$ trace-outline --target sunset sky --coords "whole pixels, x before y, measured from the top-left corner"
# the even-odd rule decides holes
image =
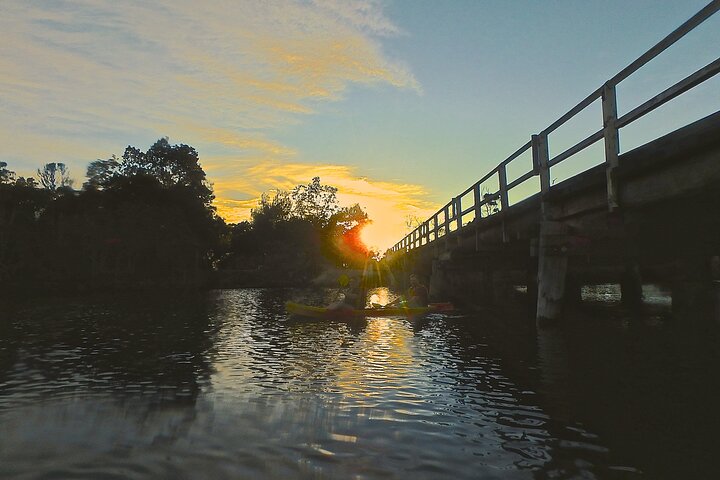
[[[44,162],[66,162],[79,188],[89,161],[121,154],[128,144],[145,150],[160,137],[195,146],[215,191],[219,213],[229,221],[245,219],[263,191],[308,183],[314,175],[337,187],[342,204],[360,203],[374,221],[367,238],[371,245],[385,249],[405,235],[408,214],[424,219],[587,95],[707,4],[707,0],[532,0],[423,1],[419,0],[196,1],[2,0],[0,8],[0,159],[20,175],[32,175]],[[622,114],[719,56],[720,48],[720,17],[719,13],[618,88],[619,107]],[[623,152],[720,108],[720,79],[715,78],[620,133]],[[601,126],[600,105],[551,137],[551,154],[560,152]],[[552,172],[554,182],[602,160],[601,150],[594,149]],[[527,159],[510,170],[517,177],[530,167]]]

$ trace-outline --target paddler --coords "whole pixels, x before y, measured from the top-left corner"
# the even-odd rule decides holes
[[[407,293],[407,302],[410,307],[427,307],[429,295],[427,287],[421,283],[417,275],[413,273],[409,278],[410,286]]]
[[[427,307],[428,303],[429,295],[427,287],[421,283],[419,277],[413,272],[409,277],[409,287],[404,297],[395,301],[387,306],[403,306],[412,308],[419,307]]]
[[[342,275],[339,281],[340,285],[345,288],[343,292],[344,297],[341,301],[334,302],[328,306],[328,310],[352,310],[363,309],[366,307],[367,295],[366,289],[353,277],[349,277]]]

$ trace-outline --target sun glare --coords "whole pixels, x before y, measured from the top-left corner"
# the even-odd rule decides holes
[[[360,240],[366,245],[369,250],[375,251],[382,253],[396,242],[398,239],[390,237],[376,222],[370,222],[363,227],[360,233]]]

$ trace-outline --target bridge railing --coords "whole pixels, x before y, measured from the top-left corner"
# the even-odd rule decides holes
[[[607,176],[608,208],[612,210],[618,207],[615,175],[619,154],[619,130],[696,86],[720,73],[720,58],[699,69],[625,114],[618,118],[617,113],[616,86],[720,10],[720,0],[714,0],[675,30],[538,134],[532,135],[531,139],[476,182],[451,200],[391,248],[393,252],[408,251],[433,242],[451,233],[460,231],[468,226],[468,222],[463,223],[463,219],[473,215],[474,221],[503,212],[509,207],[508,192],[535,177],[539,177],[541,196],[551,190],[550,169],[599,141],[604,139]],[[598,99],[602,101],[603,127],[564,151],[550,158],[548,144],[548,136]],[[507,181],[507,166],[528,150],[532,151],[532,169],[510,182]],[[486,193],[481,186],[489,180],[497,180],[498,190]],[[471,194],[472,201],[465,205],[462,200]]]

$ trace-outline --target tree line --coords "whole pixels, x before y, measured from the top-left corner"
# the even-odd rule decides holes
[[[277,190],[263,194],[247,221],[229,225],[219,216],[213,204],[214,194],[194,148],[184,144],[170,144],[167,138],[161,138],[146,151],[128,145],[122,156],[92,162],[87,166],[86,180],[80,189],[74,189],[68,169],[63,163],[49,163],[37,170],[37,178],[18,176],[0,161],[0,286],[3,291],[132,289],[145,287],[192,288],[211,286],[246,286],[305,285],[327,268],[361,267],[369,256],[359,240],[360,229],[368,220],[367,214],[357,205],[343,208],[338,205],[337,188],[322,184],[318,177],[289,191]]]

